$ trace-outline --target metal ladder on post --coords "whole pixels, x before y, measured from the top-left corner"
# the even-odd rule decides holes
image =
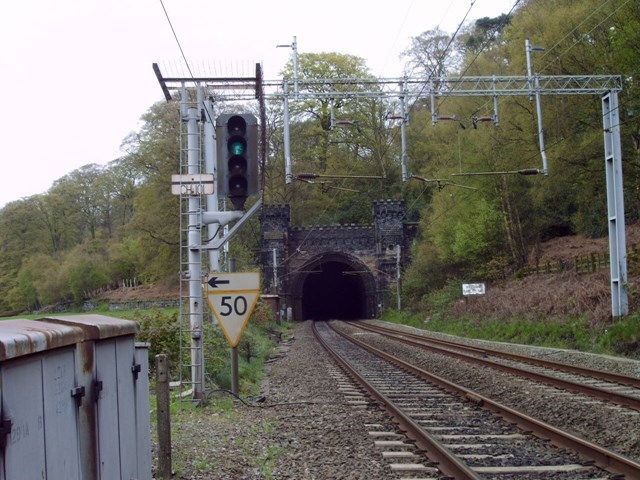
[[[199,329],[193,327],[202,321],[203,295],[193,296],[193,281],[198,280],[201,289],[202,278],[192,279],[192,271],[202,271],[202,260],[200,256],[195,261],[190,243],[192,243],[194,232],[198,232],[198,247],[203,244],[202,233],[201,214],[204,209],[204,195],[182,194],[179,197],[180,207],[179,222],[180,240],[180,297],[179,320],[179,365],[180,405],[186,399],[191,402],[197,401],[194,397],[194,392],[204,392],[204,361],[203,344],[204,334],[200,325]],[[181,109],[180,136],[180,174],[193,174],[193,156],[197,155],[200,172],[202,168],[202,138],[201,125],[198,123],[196,132],[185,118],[185,112],[198,107],[197,102],[191,99],[187,108]],[[188,137],[196,135],[198,139],[196,143]]]

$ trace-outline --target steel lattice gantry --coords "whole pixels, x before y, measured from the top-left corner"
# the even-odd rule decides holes
[[[527,96],[536,99],[540,147],[543,165],[539,173],[547,174],[547,161],[545,152],[540,95],[598,95],[602,96],[606,172],[611,275],[612,316],[616,317],[628,314],[626,242],[625,233],[622,170],[618,105],[618,92],[622,90],[622,78],[618,76],[597,75],[569,76],[550,76],[529,74],[525,76],[506,76],[443,78],[433,78],[425,80],[407,78],[379,79],[373,83],[371,79],[315,80],[308,82],[300,78],[294,83],[287,79],[282,82],[282,92],[272,95],[282,97],[285,107],[285,164],[287,178],[291,177],[291,164],[288,147],[288,103],[290,99],[290,82],[297,89],[293,94],[294,99],[375,98],[400,98],[403,112],[402,124],[403,130],[408,120],[404,105],[410,99],[431,98],[433,124],[437,122],[437,99],[457,96],[494,97],[497,111],[497,96]],[[406,146],[403,144],[403,179],[406,180]],[[265,85],[276,86],[266,81]]]
[[[593,75],[555,76],[534,74],[531,69],[529,55],[533,48],[527,43],[528,75],[519,76],[433,77],[427,79],[403,77],[393,78],[335,78],[321,79],[287,78],[275,81],[262,80],[258,74],[253,78],[234,79],[201,77],[195,78],[163,78],[158,66],[154,63],[154,70],[167,99],[171,98],[169,88],[188,83],[204,86],[216,100],[243,101],[258,97],[282,100],[284,107],[285,170],[287,181],[292,179],[289,139],[289,102],[314,99],[343,99],[370,98],[375,99],[394,98],[400,100],[403,115],[401,126],[403,130],[408,122],[408,109],[404,106],[422,98],[431,98],[433,123],[437,123],[437,99],[446,97],[481,96],[493,97],[497,108],[497,96],[525,96],[536,99],[540,147],[543,165],[539,173],[547,174],[547,170],[540,102],[540,96],[571,95],[600,95],[602,99],[607,191],[611,275],[612,315],[616,317],[628,314],[627,273],[620,131],[618,108],[618,94],[622,89],[622,77],[613,75]],[[406,180],[406,145],[403,144],[403,179]]]

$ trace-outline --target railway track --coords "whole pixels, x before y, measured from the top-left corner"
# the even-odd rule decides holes
[[[353,336],[335,330],[327,323],[314,323],[314,334],[345,371],[393,416],[399,427],[424,456],[410,461],[423,466],[423,478],[485,479],[490,478],[528,479],[543,478],[565,479],[622,478],[640,478],[640,464],[498,403],[491,399],[430,373],[369,345]],[[403,442],[389,443],[388,448],[402,448]]]
[[[585,395],[607,402],[640,411],[640,378],[627,376],[610,372],[561,363],[545,359],[515,354],[499,350],[466,345],[462,343],[437,338],[424,334],[417,334],[383,326],[360,322],[345,322],[349,325],[393,339],[409,345],[503,371],[568,391]]]

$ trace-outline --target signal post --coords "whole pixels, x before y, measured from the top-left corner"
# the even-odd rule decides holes
[[[262,205],[261,198],[245,213],[244,208],[247,198],[260,193],[258,170],[258,122],[254,115],[247,113],[221,114],[214,120],[212,98],[204,99],[204,88],[197,82],[194,89],[186,90],[185,81],[182,85],[180,98],[181,136],[187,140],[182,142],[180,174],[171,176],[171,192],[181,197],[181,248],[187,258],[180,263],[187,268],[181,268],[181,349],[188,348],[190,353],[180,357],[189,359],[190,379],[182,378],[183,368],[179,368],[183,387],[190,384],[194,401],[199,404],[204,398],[205,374],[203,347],[203,288],[203,278],[207,279],[202,267],[203,251],[208,251],[208,272],[220,272],[220,249]],[[221,304],[218,311],[214,310],[215,301],[209,299],[209,304],[225,335],[228,331],[235,332],[229,342],[234,349],[258,299],[259,276],[255,282],[255,295],[231,295],[235,302],[229,315],[226,303]],[[228,197],[233,207],[232,211],[219,211],[219,200]],[[235,221],[235,225],[221,236],[220,229]],[[187,294],[183,295],[182,282],[188,285]],[[226,302],[229,295],[223,295],[221,301]],[[231,326],[221,321],[231,319]],[[233,325],[241,320],[239,330]],[[252,300],[243,308],[248,298]],[[208,285],[207,290],[215,289]],[[202,233],[206,225],[206,234]]]

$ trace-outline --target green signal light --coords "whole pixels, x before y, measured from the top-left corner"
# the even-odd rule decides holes
[[[239,155],[243,154],[245,150],[245,146],[243,142],[233,142],[230,146],[230,152],[234,155]]]

